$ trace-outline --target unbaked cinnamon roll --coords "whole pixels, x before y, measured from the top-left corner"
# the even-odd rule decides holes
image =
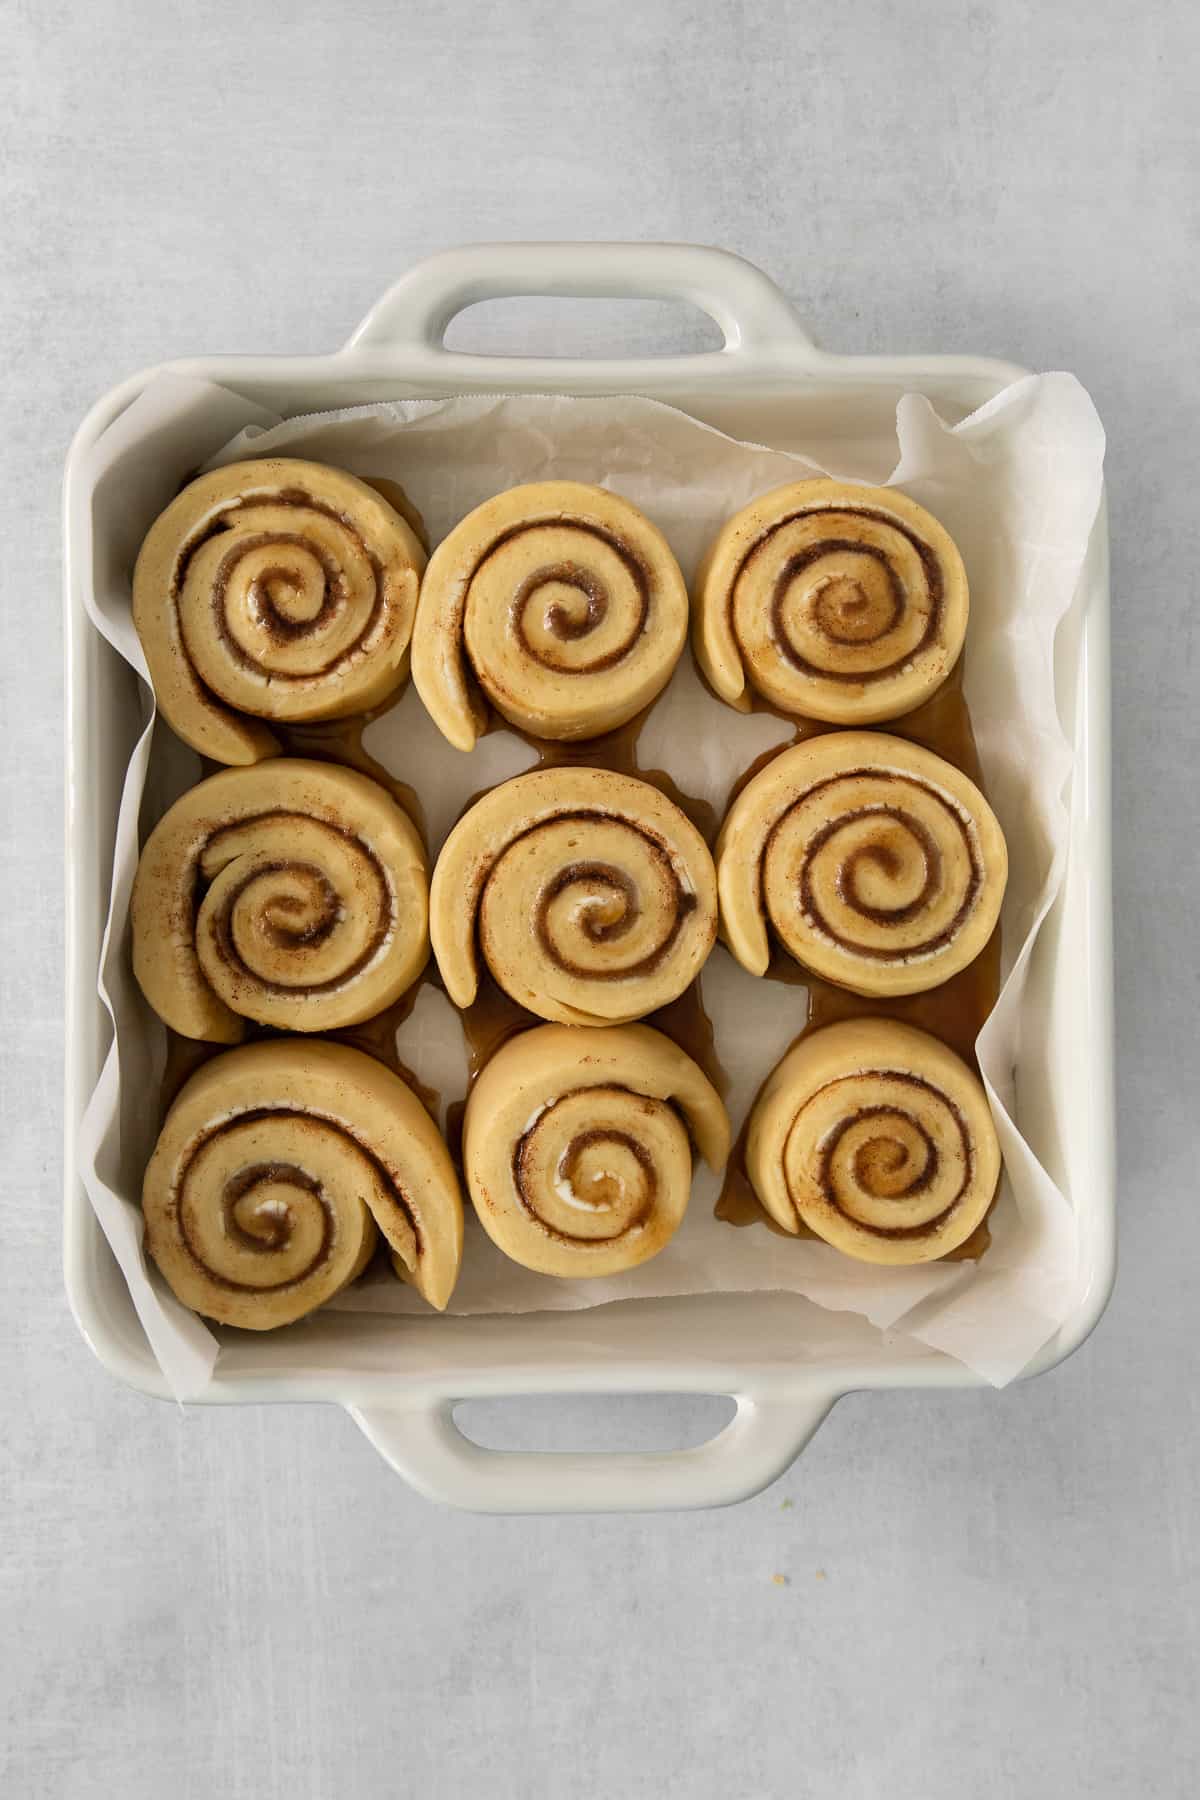
[[[250,768],[225,770],[188,791],[159,822],[143,849],[132,895],[133,962],[142,991],[161,1019],[187,1037],[239,1042],[247,1019],[287,1031],[328,1031],[368,1019],[398,999],[415,981],[428,957],[427,863],[419,835],[405,812],[380,785],[354,770],[313,760],[276,758]]]
[[[423,702],[444,736],[458,749],[470,750],[488,723],[488,699],[509,722],[542,739],[583,739],[615,728],[643,709],[666,685],[687,637],[687,586],[663,535],[632,503],[597,486],[556,481],[515,487],[478,507],[437,547],[423,583],[413,643],[413,677]]]
[[[961,651],[968,617],[968,585],[961,557],[950,535],[926,510],[900,492],[821,479],[793,483],[770,492],[728,520],[708,550],[696,582],[695,652],[702,671],[719,697],[742,710],[750,708],[750,688],[782,711],[843,725],[864,724],[895,718],[925,700],[947,677]]]
[[[710,1167],[720,1170],[729,1154],[729,1124],[721,1098],[697,1065],[667,1037],[643,1025],[595,1029],[546,1025],[511,1038],[488,1063],[469,1095],[464,1121],[463,1160],[468,1190],[478,1216],[495,1243],[514,1261],[543,1273],[574,1278],[610,1275],[636,1266],[658,1253],[676,1232],[687,1208],[692,1176],[691,1138]]]
[[[887,1019],[863,1018],[828,1026],[801,1038],[772,1072],[752,1112],[747,1143],[747,1171],[762,1204],[781,1227],[795,1234],[803,1224],[839,1250],[864,1262],[898,1265],[931,1261],[961,1246],[982,1222],[995,1194],[1001,1167],[999,1145],[982,1085],[965,1063],[933,1036]]]
[[[133,613],[160,709],[179,737],[204,755],[226,764],[250,764],[277,751],[278,741],[264,720],[293,721],[335,718],[382,703],[406,678],[409,646],[425,552],[414,529],[378,491],[352,475],[314,462],[277,458],[228,465],[192,481],[156,520],[142,546],[133,576]]]
[[[716,883],[712,860],[704,839],[679,808],[648,783],[610,771],[563,766],[521,775],[490,791],[467,812],[445,841],[432,878],[430,926],[433,948],[448,994],[460,1009],[472,1003],[478,987],[477,944],[497,982],[513,999],[542,1017],[574,1025],[629,1022],[675,999],[698,973],[716,940]]]
[[[446,1307],[462,1260],[462,1200],[450,1156],[432,1120],[405,1082],[373,1059],[345,1046],[320,1041],[281,1039],[240,1048],[209,1060],[187,1083],[169,1112],[144,1180],[143,1202],[148,1250],[180,1301],[208,1318],[254,1330],[272,1329],[308,1314],[336,1294],[365,1268],[380,1229],[392,1249],[394,1267],[436,1308]]]
[[[770,958],[769,928],[797,962],[831,982],[865,995],[903,995],[938,986],[980,953],[998,921],[1007,877],[1007,851],[1001,828],[979,789],[953,765],[907,740],[875,732],[827,733],[785,750],[754,776],[733,802],[719,836],[716,854],[723,934],[733,954],[753,975],[765,974]]]

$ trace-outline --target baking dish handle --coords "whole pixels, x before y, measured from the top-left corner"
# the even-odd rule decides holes
[[[791,1464],[828,1413],[837,1395],[823,1388],[804,1397],[775,1400],[736,1395],[736,1415],[718,1434],[695,1448],[665,1452],[511,1452],[486,1449],[465,1436],[454,1421],[454,1400],[415,1406],[350,1406],[348,1411],[381,1455],[402,1477],[427,1498],[477,1512],[516,1514],[685,1510],[723,1506],[747,1499],[765,1488]]]
[[[676,300],[690,302],[715,321],[725,340],[721,351],[647,359],[657,370],[695,364],[711,373],[723,357],[738,356],[741,367],[764,351],[811,367],[822,359],[782,291],[758,267],[728,252],[701,245],[624,242],[518,242],[469,245],[437,255],[416,265],[384,294],[348,341],[343,354],[362,357],[391,351],[408,366],[426,364],[447,372],[450,362],[489,380],[498,368],[528,370],[533,359],[486,356],[446,350],[443,339],[450,321],[465,308],[485,300],[519,296]],[[608,366],[585,358],[574,365],[591,371]],[[624,373],[637,365],[625,358],[611,367]],[[560,380],[569,359],[551,358]]]

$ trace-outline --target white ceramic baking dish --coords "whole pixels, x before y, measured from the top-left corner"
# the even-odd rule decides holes
[[[882,1335],[856,1315],[837,1315],[838,1349],[815,1360],[805,1348],[806,1301],[794,1296],[742,1294],[627,1303],[581,1312],[502,1317],[396,1319],[394,1354],[380,1352],[380,1321],[334,1311],[317,1315],[303,1334],[227,1337],[208,1398],[215,1402],[331,1401],[345,1406],[391,1465],[426,1495],[481,1510],[534,1511],[699,1507],[731,1502],[755,1493],[790,1464],[839,1395],[856,1388],[976,1385],[975,1378],[949,1358]],[[963,417],[1024,371],[997,361],[964,357],[843,357],[816,350],[784,295],[751,264],[711,248],[648,244],[505,244],[462,248],[418,265],[383,297],[340,352],[311,358],[223,357],[174,362],[164,368],[221,382],[285,415],[374,400],[486,392],[639,393],[671,403],[735,436],[790,450],[819,441],[886,466],[898,396],[922,391],[949,420]],[[1077,1211],[1084,1273],[1073,1312],[1028,1371],[1050,1369],[1080,1344],[1104,1308],[1114,1275],[1107,536],[1100,514],[1074,606],[1056,643],[1057,698],[1065,730],[1076,748],[1066,885],[1036,947],[1033,977],[1045,1027],[1017,1071],[1021,1129]],[[159,370],[147,370],[120,384],[88,413],[69,453],[65,489],[67,697],[67,999],[65,1273],[70,1303],[88,1343],[111,1372],[145,1392],[165,1396],[165,1386],[76,1171],[76,1129],[107,1049],[111,1028],[95,987],[119,796],[140,719],[135,677],[87,622],[82,599],[91,578],[90,493],[81,471],[85,452]],[[455,314],[479,300],[520,294],[688,300],[715,320],[726,341],[719,351],[664,358],[588,361],[480,356],[447,351],[443,334]],[[452,1409],[468,1396],[713,1392],[736,1398],[732,1421],[700,1447],[661,1454],[516,1454],[482,1449],[457,1430]]]

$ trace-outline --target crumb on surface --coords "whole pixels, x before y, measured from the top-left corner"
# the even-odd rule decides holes
[[[785,1587],[789,1585],[789,1578],[784,1573],[777,1572],[772,1575],[773,1583],[778,1586]]]
[[[824,1581],[828,1578],[825,1569],[817,1569],[815,1572],[815,1579],[819,1581]]]

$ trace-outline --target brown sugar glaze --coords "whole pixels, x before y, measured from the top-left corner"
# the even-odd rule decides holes
[[[1000,931],[998,926],[979,957],[944,984],[925,992],[892,998],[858,995],[806,972],[775,944],[766,977],[807,991],[807,1015],[794,1043],[816,1029],[843,1020],[867,1016],[892,1018],[922,1029],[941,1039],[977,1071],[974,1043],[997,998],[1000,985]],[[912,740],[946,759],[983,788],[981,768],[963,687],[963,662],[961,657],[943,686],[916,710],[870,729]],[[802,1224],[798,1234],[787,1233],[770,1218],[754,1193],[745,1165],[749,1112],[737,1135],[716,1209],[717,1217],[734,1226],[763,1225],[783,1236],[815,1236]],[[968,1260],[980,1256],[990,1241],[986,1218],[966,1242],[940,1260]],[[815,721],[788,719],[795,727],[794,743],[840,728]],[[760,755],[738,782],[735,793],[784,748],[786,743]],[[754,709],[789,717],[755,696]]]

